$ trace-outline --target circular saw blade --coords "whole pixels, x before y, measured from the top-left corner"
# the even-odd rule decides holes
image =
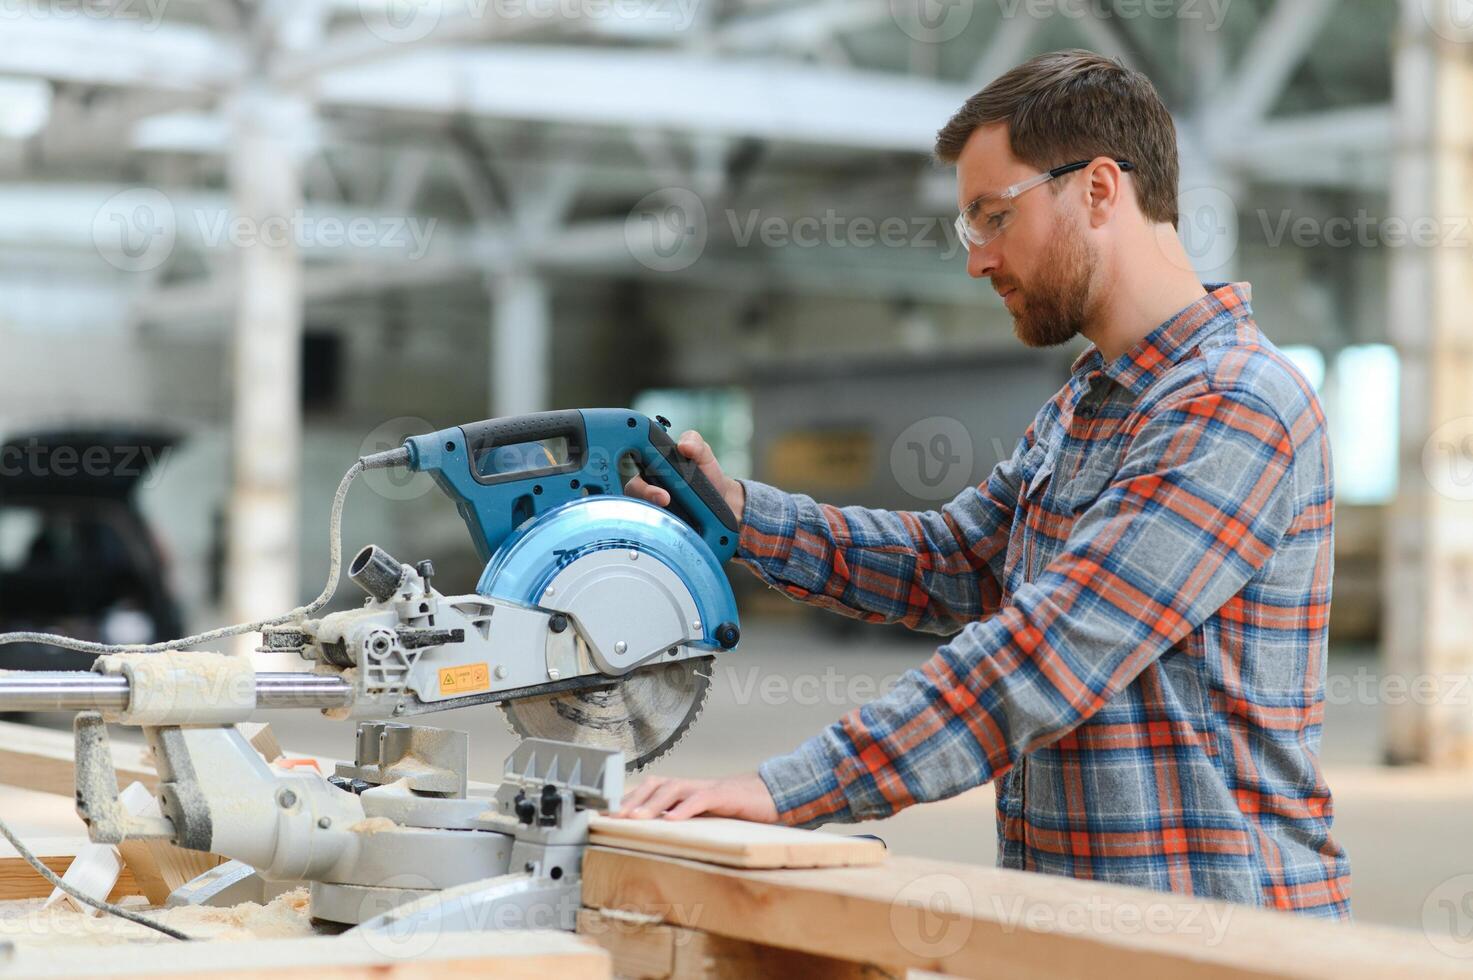
[[[523,738],[542,738],[625,752],[625,770],[635,773],[666,753],[677,744],[701,712],[709,692],[713,658],[704,657],[657,665],[632,672],[607,687],[563,692],[500,704],[513,732]]]

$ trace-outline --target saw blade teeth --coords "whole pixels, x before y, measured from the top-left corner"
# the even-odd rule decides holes
[[[626,771],[637,773],[672,750],[684,737],[703,710],[709,697],[713,658],[704,657],[634,672],[609,688],[580,692],[566,692],[499,705],[509,730],[519,738],[543,738],[622,749],[626,754]],[[654,707],[657,722],[678,717],[673,726],[649,723],[649,708]],[[635,699],[649,696],[660,699],[652,705]],[[661,683],[672,676],[672,670],[681,674],[674,683]],[[589,737],[600,730],[605,737]],[[679,703],[665,703],[678,697]]]
[[[640,759],[626,766],[627,772],[640,772],[652,763],[670,752],[682,741],[704,709],[705,704],[710,695],[709,674],[707,682],[702,685],[699,699],[694,703],[686,717],[671,736],[661,745],[647,753]]]

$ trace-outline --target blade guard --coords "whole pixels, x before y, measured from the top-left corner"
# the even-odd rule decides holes
[[[733,558],[741,525],[719,493],[692,462],[681,455],[661,424],[628,409],[588,409],[544,413],[472,423],[405,440],[411,470],[428,473],[456,504],[483,561],[489,562],[517,528],[568,503],[600,496],[623,496],[623,484],[636,471],[671,494],[671,511],[696,530],[709,553],[722,563]]]
[[[587,554],[607,549],[636,549],[663,562],[683,580],[699,609],[702,637],[689,645],[714,651],[734,648],[740,635],[736,602],[720,561],[691,527],[661,507],[629,497],[590,497],[562,504],[511,533],[485,569],[476,590],[487,597],[539,607],[547,587],[561,570]]]

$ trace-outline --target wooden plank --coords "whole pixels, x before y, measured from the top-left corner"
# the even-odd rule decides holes
[[[0,900],[16,900],[48,897],[53,889],[52,884],[43,878],[6,842],[0,840]],[[25,841],[26,846],[49,868],[58,874],[64,874],[80,850],[90,842],[80,836],[63,838],[39,838]],[[109,897],[110,901],[142,894],[140,887],[129,869],[125,865]]]
[[[71,733],[10,722],[0,722],[0,783],[71,797],[75,796],[74,742]],[[149,750],[144,745],[112,740],[111,746],[120,789],[134,781],[140,781],[152,791],[156,790],[158,779]]]
[[[887,848],[879,841],[731,819],[700,817],[684,821],[624,819],[594,815],[590,823],[590,841],[607,846],[686,858],[733,867],[752,868],[805,868],[872,865],[884,862]]]
[[[248,943],[182,943],[161,939],[157,943],[104,946],[28,947],[21,943],[5,964],[5,976],[46,977],[120,977],[129,976],[245,980],[451,980],[482,978],[506,980],[605,980],[611,976],[609,954],[595,944],[568,933],[540,931],[486,932],[367,939],[351,933],[335,937],[260,941]]]
[[[284,756],[284,754],[269,723],[245,722],[237,724],[237,728],[247,740],[262,756],[269,764]]]
[[[1062,976],[1128,976],[1135,980],[1158,978],[1322,978],[1332,980],[1394,976],[1442,977],[1467,976],[1463,966],[1436,952],[1422,934],[1379,927],[1325,923],[1290,914],[1094,882],[894,856],[881,866],[821,869],[742,870],[598,846],[588,849],[583,866],[583,903],[588,906],[657,915],[663,922],[748,941],[817,954],[969,977],[1050,978]]]
[[[182,848],[167,840],[159,838],[125,839],[118,847],[118,851],[150,903],[162,907],[174,890],[228,859],[219,855]],[[160,805],[141,783],[133,783],[123,789],[119,798],[125,812],[135,817],[158,817],[161,813]]]
[[[602,910],[584,908],[579,910],[577,921],[577,933],[610,952],[614,974],[624,980],[664,980],[673,976],[675,968],[675,942],[677,927],[663,924],[655,917],[630,916],[622,918]]]
[[[126,840],[118,846],[127,870],[131,872],[139,889],[152,905],[162,907],[175,889],[229,859],[219,855],[181,848],[164,839],[145,839],[141,840]]]
[[[610,951],[614,974],[625,980],[744,980],[751,977],[801,977],[807,980],[881,980],[890,976],[904,976],[904,970],[894,970],[755,943],[664,924],[638,922],[606,911],[585,908],[579,911],[578,933]]]
[[[72,733],[11,722],[0,722],[0,783],[71,797],[75,795],[74,741]],[[157,790],[158,777],[147,745],[113,738],[111,748],[120,790],[135,781],[141,782],[152,792]],[[243,723],[239,727],[250,743],[270,762],[284,755],[267,723]]]

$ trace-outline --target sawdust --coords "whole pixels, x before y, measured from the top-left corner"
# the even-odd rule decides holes
[[[649,925],[663,923],[665,920],[663,916],[655,914],[643,913],[631,909],[599,907],[596,910],[603,918],[629,924],[640,925]]]
[[[141,899],[128,899],[122,904],[198,939],[227,942],[304,937],[317,935],[310,922],[310,893],[305,887],[281,894],[265,906],[249,902],[228,908],[188,907],[150,911]],[[60,905],[42,909],[42,899],[0,902],[0,937],[22,947],[174,943],[170,938],[144,927],[113,916],[93,917]]]
[[[387,817],[377,816],[363,819],[351,825],[347,828],[349,832],[366,836],[389,830],[401,829],[401,825]]]
[[[319,675],[338,676],[356,691],[358,687],[358,667],[350,667],[339,672],[315,668],[314,673]],[[352,718],[353,708],[351,704],[345,706],[321,709],[323,717],[333,720],[346,720]]]

